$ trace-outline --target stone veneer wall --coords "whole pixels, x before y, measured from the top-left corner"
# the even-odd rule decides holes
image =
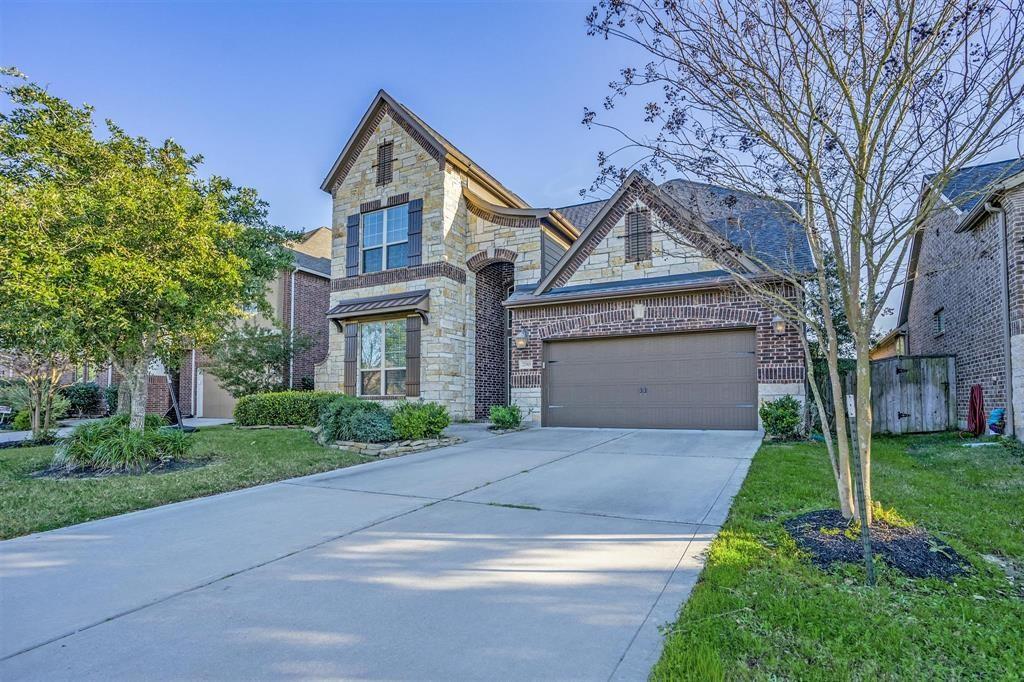
[[[480,419],[487,417],[491,406],[507,403],[508,369],[506,323],[506,312],[502,305],[508,288],[514,281],[514,265],[508,262],[494,262],[476,272],[475,319],[475,418]]]
[[[650,212],[651,228],[651,258],[637,262],[626,262],[625,214],[633,210],[646,208],[642,202],[635,200],[606,236],[590,253],[566,284],[570,286],[582,284],[649,277],[656,277],[720,269],[714,261],[705,257],[693,247],[679,241],[679,237],[673,238],[659,216],[654,211]]]
[[[757,379],[761,401],[788,393],[802,398],[806,376],[798,328],[791,326],[781,335],[774,334],[771,323],[772,311],[735,287],[714,290],[613,300],[577,302],[513,309],[513,330],[525,329],[529,337],[527,349],[512,349],[512,399],[533,420],[540,420],[543,341],[548,340],[670,332],[707,331],[718,329],[755,328],[756,333]]]

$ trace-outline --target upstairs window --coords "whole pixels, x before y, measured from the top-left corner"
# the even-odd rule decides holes
[[[377,146],[377,157],[376,170],[377,172],[376,185],[381,186],[389,184],[393,178],[393,142],[385,142]]]
[[[408,203],[372,212],[363,214],[362,255],[362,272],[369,273],[389,269],[405,267],[408,262]]]
[[[359,396],[401,396],[405,394],[406,374],[406,320],[400,319],[359,324]]]
[[[945,330],[944,308],[940,308],[933,313],[933,335],[937,337],[943,334]]]
[[[651,259],[651,237],[649,212],[645,210],[635,210],[626,214],[625,221],[626,232],[625,237],[626,262],[636,262]]]

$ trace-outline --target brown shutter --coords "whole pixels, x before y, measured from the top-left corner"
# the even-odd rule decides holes
[[[359,272],[360,215],[350,215],[347,219],[346,246],[346,277],[358,276]]]
[[[651,238],[648,211],[633,211],[626,214],[625,256],[627,262],[636,262],[651,258]]]
[[[406,322],[406,332],[407,336],[406,343],[406,397],[418,397],[420,393],[420,363],[421,329],[422,321],[420,317],[407,317]]]
[[[423,199],[414,199],[408,203],[408,248],[407,253],[408,257],[407,264],[410,266],[418,266],[422,264],[422,211]]]
[[[344,393],[348,395],[356,395],[358,344],[358,326],[354,323],[344,324],[345,351],[344,352]]]
[[[652,241],[650,217],[650,212],[645,210],[640,213],[640,240],[641,244],[640,253],[640,260],[647,260],[651,258],[652,250]]]

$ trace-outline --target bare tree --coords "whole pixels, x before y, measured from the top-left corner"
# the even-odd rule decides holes
[[[643,100],[647,135],[605,121],[588,109],[583,122],[617,129],[627,140],[621,149],[600,156],[601,173],[595,186],[620,180],[633,169],[650,175],[672,171],[691,175],[744,195],[773,199],[809,246],[816,268],[805,272],[747,249],[753,267],[727,267],[741,286],[796,323],[806,326],[823,346],[833,396],[842,396],[833,305],[840,302],[852,336],[856,362],[857,437],[867,511],[864,521],[871,524],[871,424],[869,353],[873,327],[890,292],[900,284],[910,240],[934,214],[947,208],[941,192],[958,169],[1019,138],[1024,124],[1021,77],[1024,66],[1024,11],[1021,0],[765,0],[756,3],[722,0],[602,0],[587,17],[590,34],[627,41],[642,50],[648,64],[623,68],[603,106],[615,109],[631,91],[654,92]],[[854,515],[850,466],[851,440],[842,419],[836,419],[835,433],[825,433],[843,513],[848,519]],[[839,297],[816,294],[830,291],[823,266],[827,258],[838,275]],[[824,408],[814,380],[809,383],[819,414]],[[800,292],[799,296],[782,295],[781,281]],[[680,240],[690,239],[683,225]]]

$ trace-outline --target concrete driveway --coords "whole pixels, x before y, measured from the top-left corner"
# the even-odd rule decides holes
[[[356,678],[360,679],[645,679],[662,646],[658,626],[672,620],[698,576],[704,551],[724,519],[761,437],[753,432],[538,429],[498,436],[462,426],[470,441],[462,445],[153,509],[0,543],[0,680]]]

